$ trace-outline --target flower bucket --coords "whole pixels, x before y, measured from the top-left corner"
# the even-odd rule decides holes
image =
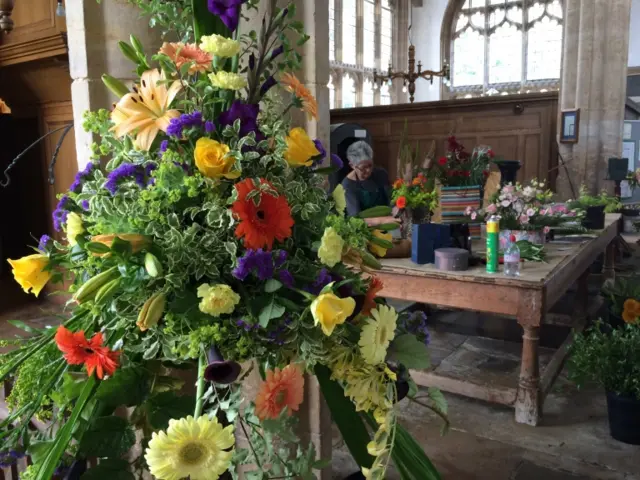
[[[612,392],[607,392],[607,402],[610,432],[612,438],[625,443],[633,445],[640,445],[640,400],[627,396],[622,396]]]
[[[451,233],[450,226],[445,224],[438,224],[428,223],[426,224],[414,224],[412,227],[412,251],[411,258],[414,263],[420,264],[435,263],[435,250],[439,248],[449,247],[451,244]]]
[[[599,230],[604,229],[605,217],[605,208],[604,204],[599,206],[593,206],[587,207],[586,211],[586,215],[582,221],[582,226],[588,229],[593,230]]]
[[[501,230],[499,234],[499,238],[500,248],[504,249],[508,246],[511,235],[514,235],[517,241],[525,240],[535,244],[543,245],[546,241],[546,234],[542,231],[511,230]]]
[[[482,187],[478,185],[474,186],[461,186],[449,187],[445,186],[441,187],[440,198],[442,224],[464,223],[468,223],[470,231],[471,239],[481,239],[481,233],[480,235],[482,221],[473,222],[469,223],[465,213],[467,207],[471,207],[475,209],[481,208],[483,199]]]

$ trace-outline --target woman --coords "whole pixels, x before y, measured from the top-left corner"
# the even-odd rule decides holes
[[[342,182],[345,192],[347,207],[347,215],[356,216],[362,211],[377,206],[389,206],[391,202],[391,187],[388,175],[384,169],[374,166],[372,148],[365,141],[357,141],[348,148],[346,154],[352,170]],[[367,219],[368,225],[375,225],[397,221],[394,217],[378,217]]]

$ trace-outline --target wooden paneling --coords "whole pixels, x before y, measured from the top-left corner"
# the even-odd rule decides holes
[[[376,163],[388,169],[392,177],[396,175],[397,154],[406,119],[409,140],[413,145],[420,144],[421,155],[427,153],[435,141],[436,158],[445,154],[447,136],[452,133],[470,150],[476,145],[485,144],[491,146],[497,156],[512,160],[519,160],[524,164],[519,173],[519,180],[528,180],[532,178],[548,179],[553,187],[556,177],[554,168],[557,164],[556,123],[558,96],[556,92],[520,96],[506,96],[397,105],[335,110],[331,110],[331,123],[356,123],[369,130],[372,135]]]

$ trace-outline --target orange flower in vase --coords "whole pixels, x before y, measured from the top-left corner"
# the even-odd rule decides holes
[[[212,70],[212,63],[213,57],[208,53],[200,49],[194,44],[185,44],[180,42],[176,43],[169,43],[165,42],[159,52],[169,57],[176,65],[179,70],[186,64],[190,64],[188,72],[191,75]]]
[[[368,316],[373,309],[377,306],[375,299],[380,291],[384,288],[383,282],[379,278],[375,276],[371,278],[367,292],[366,292],[363,306],[361,312],[363,315]]]
[[[318,107],[316,99],[306,86],[301,83],[296,76],[290,73],[284,73],[280,79],[280,83],[287,91],[291,93],[300,101],[302,105],[301,109],[308,114],[309,117],[318,118]]]
[[[74,333],[63,326],[59,326],[57,330],[55,340],[58,347],[64,354],[65,360],[71,365],[85,365],[88,375],[92,376],[95,371],[98,378],[103,379],[105,374],[112,376],[118,366],[118,359],[121,352],[117,351],[113,351],[103,345],[104,340],[102,333],[97,333],[89,340],[86,339],[83,331]]]
[[[262,384],[255,401],[256,407],[256,414],[261,420],[278,418],[282,411],[286,406],[289,415],[298,410],[303,400],[304,390],[304,378],[301,370],[296,366],[291,364],[282,369],[276,368],[273,370],[267,370],[266,375],[266,379]]]
[[[407,201],[405,196],[400,196],[396,201],[396,206],[401,209],[407,208],[406,207],[406,203]]]
[[[625,323],[631,324],[635,324],[639,322],[640,318],[640,302],[630,298],[625,301],[623,306],[623,310],[622,317]]]

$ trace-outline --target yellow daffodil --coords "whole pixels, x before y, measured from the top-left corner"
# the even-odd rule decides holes
[[[12,272],[16,281],[17,281],[26,293],[32,293],[37,297],[42,289],[50,279],[52,275],[51,271],[45,269],[49,264],[48,256],[41,254],[34,254],[15,260],[7,259],[12,268]]]
[[[377,365],[383,363],[386,357],[388,346],[395,336],[395,332],[397,325],[397,320],[398,316],[394,309],[387,306],[381,305],[370,312],[373,318],[367,319],[366,323],[362,328],[359,345],[362,356],[367,363],[371,365]]]
[[[343,215],[344,215],[346,208],[346,198],[345,191],[344,187],[340,184],[338,184],[332,193],[332,197],[336,206],[336,210]]]
[[[349,316],[353,314],[356,304],[354,298],[348,297],[343,299],[338,297],[332,293],[328,293],[318,296],[312,303],[310,309],[316,325],[320,324],[323,331],[326,336],[330,336],[336,326],[344,323]]]
[[[182,87],[180,81],[175,81],[167,88],[166,83],[161,83],[166,77],[157,68],[142,73],[140,85],[136,85],[133,92],[122,97],[113,110],[111,118],[115,125],[113,129],[117,138],[129,134],[135,135],[135,145],[142,150],[148,151],[160,130],[166,132],[171,119],[178,117],[180,114],[178,110],[170,110],[169,107]]]
[[[195,163],[199,171],[204,175],[210,178],[217,178],[224,177],[230,179],[234,179],[239,177],[241,172],[234,169],[235,162],[235,158],[228,154],[230,149],[227,145],[205,137],[201,137],[196,143],[195,152]]]
[[[213,285],[203,284],[198,287],[197,293],[198,297],[202,299],[199,305],[199,309],[204,313],[217,317],[224,314],[229,314],[233,312],[236,306],[241,300],[239,295],[233,291],[230,286],[222,284]]]
[[[236,91],[246,87],[247,81],[245,77],[236,73],[223,71],[218,71],[220,72],[209,74],[208,76],[213,86],[221,89],[232,90]]]
[[[369,251],[378,257],[382,258],[387,254],[387,249],[383,247],[372,242],[370,242],[368,246]],[[372,233],[374,237],[391,242],[392,240],[392,232],[385,232],[375,229]]]
[[[287,148],[285,152],[284,157],[291,167],[311,166],[313,162],[313,158],[321,154],[320,152],[313,141],[312,141],[303,128],[297,127],[290,131],[289,135],[286,138]]]
[[[330,267],[334,267],[341,259],[343,250],[345,243],[344,239],[339,235],[333,227],[327,227],[324,232],[318,252],[318,257],[322,263]]]
[[[159,480],[179,480],[185,478],[193,480],[214,480],[219,478],[229,467],[234,453],[232,448],[235,443],[232,424],[223,428],[215,417],[202,416],[197,419],[189,416],[178,420],[170,419],[167,431],[154,432],[145,453],[145,458],[151,474]]]
[[[77,236],[85,232],[83,224],[82,219],[78,214],[74,212],[70,212],[67,217],[66,229],[68,244],[71,246],[75,246],[77,243]]]
[[[211,35],[201,37],[200,49],[206,52],[223,58],[228,57],[232,57],[236,55],[240,52],[240,44],[237,40],[230,39],[220,35],[213,34]]]
[[[11,114],[11,109],[0,97],[0,114]]]

